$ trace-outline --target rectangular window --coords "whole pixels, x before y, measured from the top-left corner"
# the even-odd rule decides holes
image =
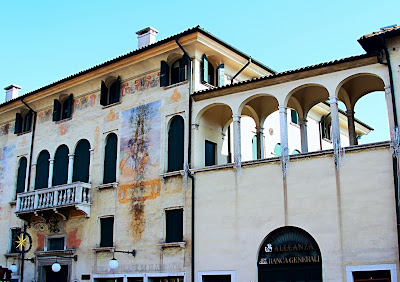
[[[100,235],[100,247],[113,247],[113,233],[114,217],[108,217],[106,218],[101,218],[100,221],[101,234]]]
[[[229,275],[203,275],[202,278],[203,278],[202,282],[231,282],[231,276]]]
[[[173,209],[171,210],[167,210],[165,211],[166,215],[166,243],[177,242],[182,242],[183,240],[183,209]]]
[[[298,113],[294,110],[291,110],[291,122],[298,125],[299,123]]]
[[[46,251],[65,250],[65,237],[64,235],[60,236],[61,235],[56,236],[52,235],[54,236],[46,236]]]
[[[182,282],[184,281],[184,277],[182,276],[178,276],[174,277],[170,276],[171,277],[161,277],[153,278],[149,277],[148,280],[150,282]]]
[[[213,142],[206,140],[205,141],[205,166],[211,166],[216,164],[216,152],[217,144]]]
[[[17,238],[16,237],[17,233],[21,231],[21,228],[12,228],[14,229],[10,229],[10,253],[17,253],[17,249],[14,247],[16,247],[14,243]]]

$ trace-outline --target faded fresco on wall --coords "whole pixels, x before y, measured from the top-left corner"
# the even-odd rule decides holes
[[[182,98],[182,96],[180,92],[178,92],[177,88],[175,88],[173,94],[171,96],[166,98],[166,104],[171,104],[179,102]]]
[[[45,109],[47,110],[40,111],[38,114],[38,119],[39,123],[41,123],[52,120],[52,116],[53,112],[52,109]]]
[[[8,135],[10,133],[14,133],[14,125],[15,123],[11,121],[10,122],[0,125],[0,136]]]
[[[89,107],[94,107],[96,103],[96,98],[98,97],[94,94],[90,94],[92,95],[88,95],[74,99],[73,112],[77,112],[75,111],[80,110],[86,109]]]
[[[12,145],[6,146],[2,148],[0,148],[0,204],[4,202],[7,198],[3,195],[5,190],[8,189],[13,189],[14,191],[14,186],[13,182],[14,178],[13,176],[15,171],[15,166],[13,158],[15,146],[13,143]]]
[[[139,78],[134,80],[132,80],[121,85],[122,92],[122,96],[126,96],[128,94],[133,94],[137,92],[143,91],[150,88],[154,88],[159,86],[160,77],[160,73],[159,72],[155,74],[150,74]]]
[[[122,123],[119,170],[120,174],[119,196],[118,198],[120,203],[130,203],[132,218],[131,224],[133,238],[140,239],[145,226],[144,201],[160,196],[160,190],[159,167],[160,166],[161,116],[159,111],[161,104],[161,100],[121,112]]]

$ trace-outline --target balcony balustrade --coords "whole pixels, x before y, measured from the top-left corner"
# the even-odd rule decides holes
[[[49,188],[45,188],[17,194],[16,210],[15,214],[20,215],[32,213],[37,214],[38,211],[52,210],[56,211],[64,209],[74,209],[83,211],[88,218],[90,216],[91,194],[91,184],[79,182],[61,185]]]

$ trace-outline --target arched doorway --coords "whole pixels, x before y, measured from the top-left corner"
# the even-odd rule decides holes
[[[322,263],[321,254],[318,245],[311,235],[299,228],[289,226],[277,229],[270,233],[264,240],[259,251],[257,264],[258,266],[258,282],[296,281],[315,282],[322,281]]]

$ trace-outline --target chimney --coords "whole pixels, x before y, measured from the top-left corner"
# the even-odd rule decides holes
[[[18,96],[19,89],[21,89],[21,87],[13,84],[14,85],[7,86],[9,87],[4,88],[6,91],[6,97],[5,101],[8,101],[17,98]]]
[[[147,27],[147,28],[141,30],[135,33],[138,35],[138,48],[141,48],[156,42],[156,36],[158,32],[159,31],[151,27]]]

